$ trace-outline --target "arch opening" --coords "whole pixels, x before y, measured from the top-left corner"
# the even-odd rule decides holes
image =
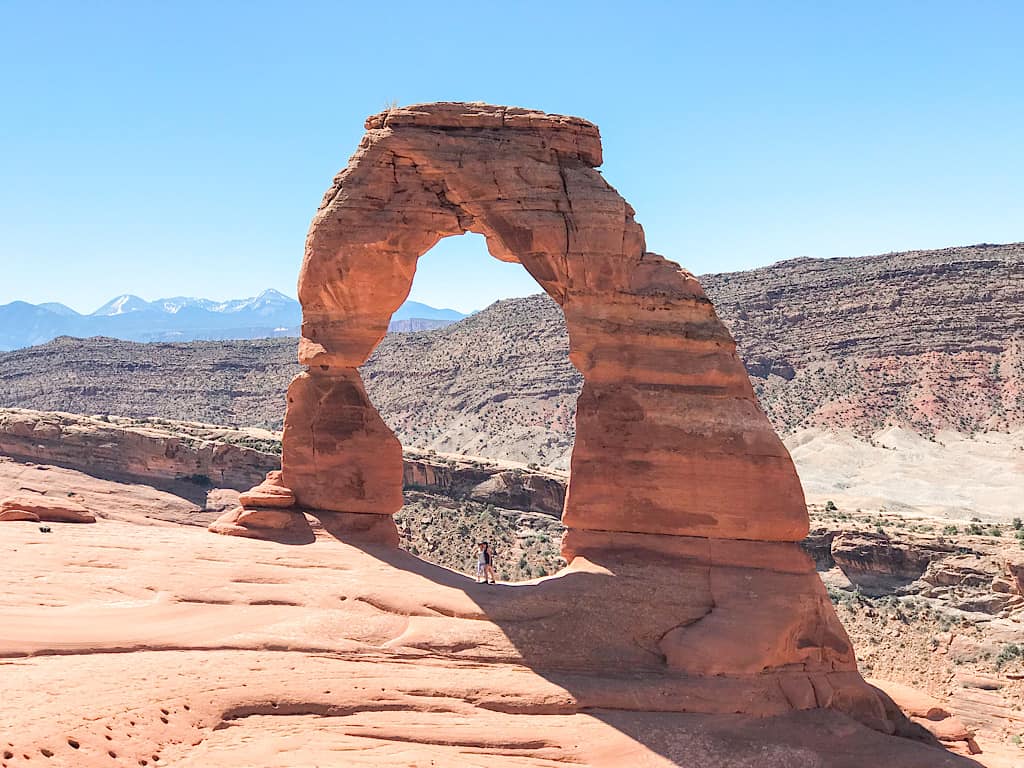
[[[495,548],[497,576],[504,581],[520,581],[552,574],[564,564],[558,549],[563,530],[560,520],[574,432],[573,413],[583,379],[565,355],[567,343],[562,312],[519,264],[496,261],[488,255],[484,237],[471,233],[444,239],[419,259],[409,298],[416,300],[442,295],[432,291],[436,280],[457,280],[470,273],[464,291],[480,291],[480,280],[502,285],[506,297],[458,323],[424,333],[389,333],[360,370],[369,399],[403,446],[403,508],[394,514],[403,547],[424,559],[473,575],[476,542],[487,541]]]

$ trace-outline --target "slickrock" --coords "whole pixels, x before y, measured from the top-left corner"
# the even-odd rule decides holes
[[[390,547],[354,547],[320,529],[309,546],[296,547],[242,538],[215,537],[191,526],[131,524],[112,519],[99,526],[77,526],[54,542],[34,526],[8,526],[3,533],[5,586],[0,592],[0,652],[3,674],[0,720],[0,761],[13,768],[43,765],[94,768],[112,765],[239,768],[258,766],[443,766],[447,768],[551,768],[563,764],[596,768],[698,766],[709,768],[863,768],[979,768],[977,763],[910,739],[892,738],[828,709],[793,711],[803,674],[702,677],[667,673],[656,652],[662,613],[700,615],[708,594],[690,595],[702,569],[678,557],[650,562],[626,577],[579,557],[564,574],[528,583],[484,585]],[[838,675],[815,681],[815,691],[827,694]],[[735,714],[736,702],[746,702],[747,714]],[[626,674],[620,654],[636,664]]]
[[[42,495],[18,495],[0,500],[0,515],[7,513],[20,513],[34,516],[37,520],[49,522],[91,523],[96,521],[95,515],[79,503],[67,498],[60,498]],[[20,519],[16,517],[0,517],[0,519]]]
[[[569,334],[571,360],[585,379],[576,412],[576,436],[564,512],[566,569],[498,601],[432,598],[425,616],[408,596],[366,595],[369,605],[411,618],[390,646],[491,664],[522,658],[539,667],[618,676],[652,675],[647,685],[605,685],[592,689],[591,707],[768,715],[819,708],[838,710],[885,734],[912,734],[910,724],[888,698],[860,678],[851,646],[812,564],[796,543],[809,532],[803,493],[789,454],[760,409],[732,338],[692,274],[647,249],[632,209],[595,169],[601,157],[597,127],[577,118],[481,104],[433,104],[394,110],[369,118],[360,147],[325,195],[309,231],[298,288],[304,316],[298,356],[305,369],[289,386],[283,438],[282,481],[295,495],[294,519],[305,509],[344,542],[395,530],[391,516],[403,504],[401,447],[366,395],[359,369],[386,334],[391,316],[409,293],[418,258],[444,237],[471,231],[484,235],[493,257],[522,264],[563,309]],[[474,617],[468,625],[439,626],[437,616]],[[223,523],[246,529],[248,509]],[[247,535],[259,537],[268,527],[258,518]],[[354,524],[360,518],[378,520],[376,527]]]

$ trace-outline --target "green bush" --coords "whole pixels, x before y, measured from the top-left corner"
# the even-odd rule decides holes
[[[1004,646],[995,659],[995,666],[997,670],[1001,670],[1005,666],[1012,661],[1024,657],[1024,646],[1012,643]]]

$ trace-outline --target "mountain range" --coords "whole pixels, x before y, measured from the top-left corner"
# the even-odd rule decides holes
[[[128,294],[117,296],[90,314],[81,314],[60,303],[30,304],[19,300],[0,307],[0,351],[7,351],[44,343],[61,336],[86,337],[101,336],[140,342],[245,339],[298,336],[301,323],[301,307],[298,301],[271,288],[252,298],[221,301],[190,297],[172,297],[150,301]],[[464,314],[450,309],[439,309],[414,301],[406,301],[394,315],[390,331],[417,331],[438,328],[463,318]]]

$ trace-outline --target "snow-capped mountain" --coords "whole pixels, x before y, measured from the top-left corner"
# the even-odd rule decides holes
[[[122,295],[111,300],[95,311],[89,316],[98,317],[107,317],[126,314],[133,312],[145,311],[150,308],[150,304],[137,296],[131,295]]]
[[[199,339],[257,338],[298,335],[301,322],[301,307],[297,300],[270,288],[255,297],[224,301],[179,296],[147,301],[130,293],[117,296],[90,314],[83,315],[59,303],[32,305],[22,301],[0,306],[0,352],[43,343],[59,336],[105,336],[137,341],[189,341]],[[438,309],[416,302],[406,302],[395,314],[392,330],[419,330],[447,325],[465,316],[449,309]]]

